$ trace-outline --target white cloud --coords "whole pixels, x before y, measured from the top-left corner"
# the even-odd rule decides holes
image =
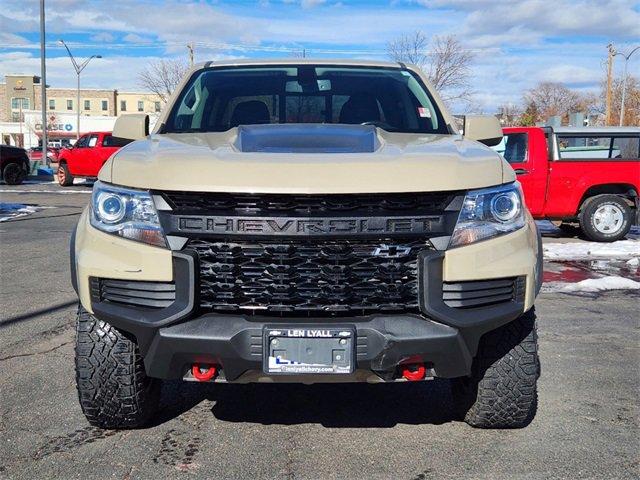
[[[108,32],[100,32],[90,37],[91,40],[97,42],[112,42],[115,40],[115,36],[112,34]]]
[[[301,0],[301,6],[304,8],[312,8],[322,4],[327,0]]]
[[[123,37],[124,42],[137,43],[149,43],[151,40],[148,38],[143,37],[137,34],[131,33],[129,33]]]
[[[538,77],[540,81],[549,81],[565,83],[569,86],[592,85],[597,83],[602,79],[603,73],[599,69],[587,68],[582,66],[566,64],[553,65],[541,71]]]

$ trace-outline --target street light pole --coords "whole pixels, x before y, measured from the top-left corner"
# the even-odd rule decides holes
[[[622,126],[623,124],[625,105],[626,90],[627,84],[627,70],[628,62],[630,58],[636,51],[640,49],[640,46],[633,48],[629,54],[625,55],[619,52],[615,55],[622,55],[625,59],[623,78],[623,86],[622,91],[620,112],[619,121],[619,126]]]
[[[57,42],[64,46],[67,51],[76,72],[77,76],[77,113],[76,140],[78,140],[80,135],[80,74],[88,64],[93,58],[102,58],[102,55],[93,55],[88,58],[80,64],[77,63],[69,48],[64,41],[61,39]]]
[[[46,106],[47,102],[46,87],[46,59],[45,36],[45,0],[40,0],[40,37],[41,59],[41,104],[42,110],[41,114],[42,128],[42,143],[43,161],[48,167],[49,163],[48,158],[47,118]]]

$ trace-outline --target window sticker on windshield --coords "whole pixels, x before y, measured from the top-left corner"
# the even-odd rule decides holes
[[[429,118],[431,117],[429,109],[424,107],[418,107],[418,111],[419,117],[424,118]]]

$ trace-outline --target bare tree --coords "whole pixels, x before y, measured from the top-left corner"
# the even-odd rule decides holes
[[[630,75],[627,78],[627,86],[625,100],[625,112],[623,120],[623,125],[632,126],[640,126],[640,79]],[[612,85],[611,117],[613,124],[617,125],[619,120],[623,82],[621,77],[613,80]],[[606,87],[606,80],[601,83],[601,92],[597,100],[597,111],[603,115],[605,111]]]
[[[421,31],[417,31],[412,34],[404,36],[390,42],[387,46],[388,55],[395,61],[415,64],[424,70],[436,89],[445,101],[459,101],[470,102],[472,95],[470,77],[470,66],[473,60],[473,54],[464,48],[454,36],[435,36],[430,39]]]
[[[498,107],[498,112],[497,116],[503,126],[513,126],[518,125],[523,113],[520,106],[512,103],[506,103]]]
[[[168,99],[178,85],[189,68],[187,64],[180,60],[171,60],[161,59],[161,60],[149,63],[145,69],[138,74],[138,82],[140,86],[158,95],[162,101],[166,103]]]
[[[535,117],[528,119],[534,123],[547,120],[550,116],[559,116],[563,118],[572,113],[579,112],[583,112],[587,113],[593,110],[597,102],[597,98],[593,95],[580,93],[570,89],[560,83],[554,82],[540,82],[533,88],[525,92],[523,96],[525,107],[525,112],[531,113],[535,112]]]

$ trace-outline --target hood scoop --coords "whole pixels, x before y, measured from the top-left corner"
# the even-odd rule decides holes
[[[239,126],[237,138],[234,144],[235,148],[242,152],[283,153],[373,153],[381,146],[374,125],[313,124],[275,124],[273,125],[259,125]]]

